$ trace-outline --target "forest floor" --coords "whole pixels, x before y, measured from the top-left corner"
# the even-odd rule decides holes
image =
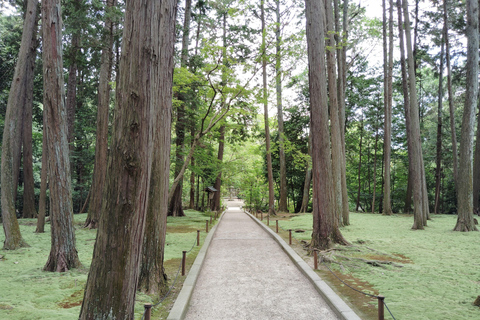
[[[20,219],[19,223],[23,237],[30,247],[12,251],[0,249],[0,319],[18,320],[22,319],[29,320],[37,319],[54,320],[78,319],[84,291],[92,256],[96,235],[96,230],[84,229],[83,225],[86,219],[86,214],[74,214],[76,234],[76,245],[82,267],[63,273],[42,272],[50,251],[50,226],[47,222],[43,235],[34,233],[36,226],[36,219]],[[210,220],[210,215],[186,209],[186,217],[168,217],[164,267],[169,279],[169,285],[173,284],[181,262],[182,251],[193,250],[187,254],[187,274],[200,248],[196,246],[197,230],[201,230],[200,235],[201,246],[206,236],[205,230],[206,220]],[[162,304],[152,310],[153,319],[165,319],[186,277],[179,274],[172,291]],[[141,319],[145,303],[156,303],[161,297],[137,293],[135,311],[135,319]],[[0,245],[4,243],[4,233],[0,232]]]
[[[479,252],[480,232],[461,233],[452,231],[455,225],[457,217],[453,215],[433,215],[424,231],[412,231],[413,216],[400,214],[389,216],[377,214],[351,213],[350,218],[351,225],[340,229],[342,233],[352,246],[340,247],[319,254],[327,264],[319,263],[319,275],[343,298],[347,301],[362,319],[378,319],[377,310],[378,300],[361,294],[340,283],[339,278],[354,288],[372,294],[385,296],[385,302],[396,319],[423,320],[480,319],[480,308],[473,306],[473,302],[480,293],[480,256]],[[270,226],[275,231],[275,219],[279,219],[280,233],[288,244],[288,229],[294,230],[293,234],[292,247],[313,267],[313,259],[307,251],[312,231],[312,214],[280,214],[276,217],[271,217]],[[393,319],[386,309],[384,319]],[[325,264],[333,271],[334,275],[328,270]]]

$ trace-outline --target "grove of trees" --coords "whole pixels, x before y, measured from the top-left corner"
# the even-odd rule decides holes
[[[43,270],[62,272],[81,266],[75,247],[73,214],[88,212],[85,228],[99,229],[80,318],[131,318],[136,291],[162,292],[167,284],[163,263],[167,215],[184,216],[184,208],[219,212],[226,204],[222,199],[234,190],[245,200],[245,208],[271,214],[313,212],[311,247],[326,249],[335,244],[347,245],[340,228],[350,224],[349,211],[389,214],[412,214],[412,229],[423,230],[435,213],[458,215],[454,231],[477,231],[474,215],[480,213],[480,121],[478,94],[479,34],[478,1],[428,0],[382,0],[382,13],[373,15],[359,1],[347,0],[195,0],[108,0],[104,2],[88,0],[9,0],[0,10],[1,219],[5,235],[4,250],[15,250],[32,244],[23,241],[17,218],[37,218],[37,232],[43,232],[47,218],[51,224],[52,248]],[[210,202],[205,190],[210,186],[218,190]]]

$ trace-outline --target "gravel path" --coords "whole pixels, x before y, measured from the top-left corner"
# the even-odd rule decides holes
[[[212,320],[217,319],[283,319],[287,320],[316,319],[338,319],[335,314],[275,241],[239,208],[241,202],[227,201],[229,208],[221,220],[210,246],[191,299],[186,319]]]

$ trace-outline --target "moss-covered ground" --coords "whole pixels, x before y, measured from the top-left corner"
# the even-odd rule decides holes
[[[42,270],[47,260],[50,250],[50,225],[46,224],[45,233],[41,234],[34,233],[36,226],[36,219],[19,219],[22,235],[30,247],[12,251],[0,250],[0,319],[18,320],[23,319],[27,320],[42,319],[48,320],[61,319],[78,319],[85,285],[92,256],[97,231],[82,228],[87,214],[75,214],[76,244],[82,267],[63,273],[56,273],[46,272]],[[169,280],[169,285],[172,284],[181,262],[182,251],[188,251],[194,246],[192,251],[187,256],[187,271],[192,264],[200,248],[196,246],[197,230],[201,230],[200,239],[202,244],[206,236],[205,225],[210,216],[196,211],[186,210],[186,217],[168,217],[165,256],[165,267]],[[185,278],[180,275],[169,297],[161,304],[153,309],[153,319],[165,319],[182,285]],[[140,319],[143,313],[145,303],[156,303],[160,297],[138,293],[135,310],[136,319]],[[3,247],[4,233],[0,232],[0,243]]]
[[[352,247],[342,247],[323,254],[333,262],[327,264],[338,277],[353,287],[372,294],[385,296],[385,301],[396,319],[423,320],[480,319],[480,308],[473,306],[473,302],[480,293],[480,232],[461,233],[452,231],[456,221],[456,215],[434,215],[424,231],[412,231],[413,217],[409,215],[384,216],[377,214],[351,213],[351,225],[340,229]],[[313,266],[313,258],[306,252],[306,246],[311,238],[312,224],[312,214],[297,215],[282,214],[270,221],[270,227],[275,230],[275,219],[279,219],[280,233],[288,244],[288,228],[301,232],[293,232],[292,246]],[[346,298],[363,319],[377,319],[377,300],[363,295],[352,290],[340,282],[324,265],[320,263],[318,272],[342,297]],[[386,319],[393,319],[386,310]],[[378,262],[375,267],[371,262]]]

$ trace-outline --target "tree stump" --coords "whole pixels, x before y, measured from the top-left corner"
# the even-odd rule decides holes
[[[473,304],[475,306],[480,306],[480,295],[478,296],[477,297]]]

